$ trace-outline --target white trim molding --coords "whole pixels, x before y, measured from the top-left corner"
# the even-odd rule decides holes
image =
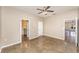
[[[21,43],[21,41],[17,42],[12,44],[6,45],[1,46],[0,49],[0,53],[2,49],[10,46],[15,45]]]

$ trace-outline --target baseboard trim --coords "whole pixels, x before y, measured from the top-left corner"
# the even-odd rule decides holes
[[[40,37],[46,37],[59,40],[63,41],[65,40],[61,39],[49,36],[45,35],[41,35],[43,36],[39,36],[32,39],[30,40],[38,39]]]
[[[31,40],[38,38],[40,36],[38,36],[36,37],[28,39]]]
[[[0,48],[0,53],[2,49],[7,47],[11,46],[22,43],[20,41],[12,44],[11,44],[3,46]]]
[[[47,35],[42,35],[44,36],[56,39],[63,40],[64,42],[65,39],[58,38]]]

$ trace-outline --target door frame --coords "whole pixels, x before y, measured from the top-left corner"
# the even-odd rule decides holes
[[[21,17],[20,22],[20,40],[22,43],[22,21],[23,19]],[[29,40],[30,37],[30,21],[27,17],[28,23],[28,33],[27,34]]]

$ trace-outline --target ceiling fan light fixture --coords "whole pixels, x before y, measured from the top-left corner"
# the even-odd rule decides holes
[[[55,11],[48,9],[51,7],[49,6],[44,6],[43,9],[37,8],[37,10],[41,11],[37,14],[45,15],[49,15],[48,14]]]
[[[45,15],[48,13],[46,12],[41,13],[44,15]]]

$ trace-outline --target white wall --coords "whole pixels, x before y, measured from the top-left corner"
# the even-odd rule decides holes
[[[17,9],[14,9],[10,7],[2,7],[2,30],[1,28],[2,32],[2,37],[5,41],[4,45],[3,43],[4,46],[7,45],[19,43],[21,42],[21,33],[22,35],[21,30],[21,21],[23,16],[27,16],[29,21],[30,21],[30,25],[29,28],[30,26],[29,34],[29,38],[32,39],[38,37],[38,29],[37,25],[38,27],[37,23],[38,25],[38,20],[42,19],[35,16],[28,14],[27,13]],[[1,46],[2,46],[2,45],[1,44]]]
[[[72,10],[59,14],[54,15],[48,18],[45,18],[44,21],[44,35],[56,38],[64,40],[65,36],[65,20],[73,20],[77,18],[77,10],[75,9],[73,10]]]

